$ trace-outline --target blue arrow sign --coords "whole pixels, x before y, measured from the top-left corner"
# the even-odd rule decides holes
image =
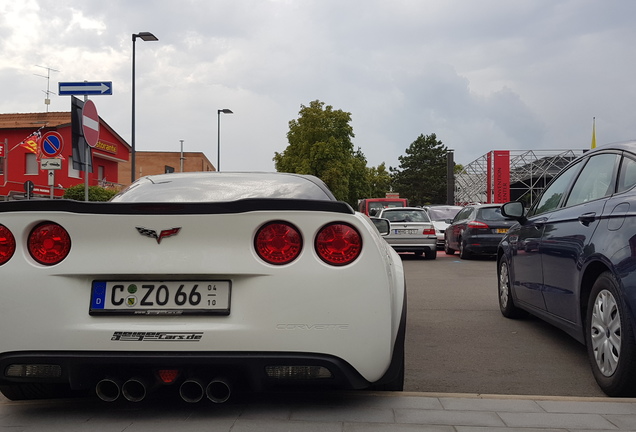
[[[59,82],[59,88],[58,95],[112,95],[112,82]]]

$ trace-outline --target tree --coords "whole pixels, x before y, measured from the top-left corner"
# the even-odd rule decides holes
[[[118,191],[113,189],[109,189],[97,186],[90,186],[88,190],[88,197],[89,201],[109,201],[112,197],[118,193]],[[81,201],[84,201],[85,197],[85,184],[77,184],[66,189],[63,198]]]
[[[398,158],[401,165],[397,168],[390,168],[393,176],[393,189],[403,197],[408,198],[411,205],[441,204],[446,202],[447,184],[447,157],[448,149],[442,142],[437,140],[435,133],[427,136],[421,134],[406,150],[406,154]]]
[[[355,207],[358,199],[369,193],[366,159],[360,149],[354,151],[352,140],[354,136],[353,129],[351,125],[351,114],[340,110],[334,110],[332,106],[325,106],[323,102],[315,100],[307,106],[301,105],[298,119],[289,121],[289,130],[287,134],[288,144],[287,148],[281,153],[276,152],[273,158],[277,172],[285,172],[314,175],[323,180],[338,200],[345,201]]]
[[[368,197],[375,198],[380,198],[386,196],[386,193],[392,191],[392,179],[391,175],[387,170],[385,163],[383,162],[376,167],[368,168],[368,172],[370,192]]]

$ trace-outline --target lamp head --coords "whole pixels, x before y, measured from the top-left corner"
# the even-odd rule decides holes
[[[158,41],[158,38],[153,34],[149,32],[140,32],[137,34],[133,34],[133,41],[137,38],[139,38],[145,41]]]

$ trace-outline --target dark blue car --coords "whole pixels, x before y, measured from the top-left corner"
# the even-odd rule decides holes
[[[610,396],[636,396],[636,344],[635,340],[636,282],[636,141],[603,146],[588,152],[568,165],[546,188],[541,196],[526,210],[521,202],[505,203],[501,213],[518,221],[500,243],[497,254],[498,288],[500,310],[505,317],[514,318],[528,312],[556,326],[586,345],[589,359],[595,379],[603,391]]]

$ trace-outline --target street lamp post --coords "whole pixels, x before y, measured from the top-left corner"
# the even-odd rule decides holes
[[[220,121],[221,113],[228,114],[233,114],[232,110],[225,108],[227,109],[221,109],[217,110],[218,120],[217,133],[218,131],[217,142],[218,147],[217,150],[217,172],[220,171]]]
[[[137,34],[132,34],[132,110],[131,133],[131,183],[135,181],[135,159],[136,155],[135,138],[135,42],[137,38],[139,38],[145,41],[158,41],[158,38],[149,32],[141,32]]]

